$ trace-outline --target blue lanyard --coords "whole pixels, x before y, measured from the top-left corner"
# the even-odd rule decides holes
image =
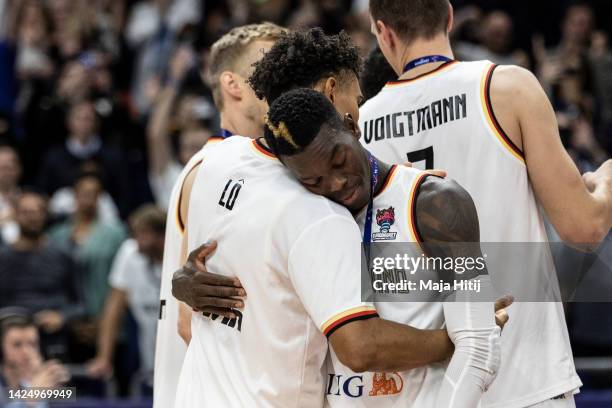
[[[233,136],[233,133],[225,129],[221,128],[221,135],[223,138],[227,138]]]
[[[366,212],[365,222],[364,227],[364,232],[363,243],[365,251],[367,265],[369,270],[370,254],[370,249],[373,212],[373,202],[374,192],[378,183],[379,173],[379,169],[378,164],[376,160],[372,154],[368,152],[368,158],[370,166],[371,178],[371,188],[368,205]]]
[[[425,56],[411,61],[405,65],[403,73],[404,74],[409,71],[424,65],[432,63],[441,62],[448,62],[452,61],[452,59],[442,55],[431,55],[429,56]]]

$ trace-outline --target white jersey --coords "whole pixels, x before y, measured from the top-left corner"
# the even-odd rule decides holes
[[[184,180],[194,167],[201,163],[205,151],[223,139],[219,137],[211,137],[199,152],[193,156],[184,168],[175,182],[170,198],[167,216],[164,251],[161,280],[159,315],[157,330],[155,353],[154,386],[154,408],[173,408],[178,378],[186,350],[186,346],[183,340],[178,334],[177,329],[178,325],[179,303],[171,294],[171,284],[173,273],[181,267],[181,249],[183,237],[183,224],[180,218],[179,201]]]
[[[328,406],[332,408],[343,407],[374,407],[378,408],[393,407],[404,407],[433,408],[443,379],[447,363],[438,363],[402,372],[355,373],[341,363],[331,349],[327,367],[327,379],[326,394]],[[378,241],[403,243],[410,242],[418,242],[413,216],[416,192],[428,173],[403,166],[394,166],[389,173],[382,189],[373,200],[372,242]],[[379,302],[375,304],[381,318],[421,329],[440,329],[444,327],[443,307],[441,302],[406,301],[408,302]],[[402,244],[402,252],[415,257],[421,256],[421,249],[415,244],[414,249]],[[399,282],[405,279],[418,281],[422,277],[412,276],[393,276],[388,282]],[[366,211],[362,211],[356,218],[363,233]],[[379,279],[386,281],[386,277],[382,274]]]
[[[409,80],[391,82],[361,108],[362,144],[383,162],[395,163],[413,162],[417,167],[442,168],[469,192],[475,203],[480,220],[481,242],[547,242],[542,216],[529,181],[526,165],[522,153],[503,132],[492,112],[489,95],[489,88],[495,65],[487,61],[474,62],[450,62],[428,74]],[[582,385],[575,371],[562,305],[558,303],[523,303],[514,304],[509,310],[510,320],[505,327],[502,338],[502,364],[496,380],[485,394],[482,405],[486,407],[524,407],[575,389]],[[537,262],[538,270],[550,271],[553,275],[533,274],[533,279],[554,282],[554,267],[550,256],[547,252]],[[490,270],[492,282],[498,279],[505,281],[504,287],[511,287],[513,276]]]
[[[348,210],[322,197],[311,194],[295,180],[278,160],[255,141],[241,137],[232,137],[220,143],[206,155],[194,181],[189,205],[188,242],[190,251],[206,241],[217,240],[220,246],[206,264],[211,273],[230,274],[239,278],[247,293],[245,306],[236,319],[194,313],[192,317],[192,336],[180,376],[175,406],[183,408],[212,407],[321,407],[324,401],[324,361],[328,350],[327,335],[352,320],[377,316],[374,306],[361,301],[360,285],[361,237],[357,226]]]

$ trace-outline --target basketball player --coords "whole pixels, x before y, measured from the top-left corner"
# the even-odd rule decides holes
[[[465,63],[454,61],[448,35],[453,22],[453,10],[448,0],[370,0],[372,30],[384,55],[399,77],[361,108],[362,144],[377,157],[389,163],[401,163],[407,160],[427,168],[440,167],[464,187],[474,199],[480,221],[481,240],[485,242],[546,242],[547,238],[538,206],[539,202],[562,239],[568,243],[597,245],[608,232],[612,223],[612,162],[606,162],[597,171],[582,178],[561,144],[554,111],[535,77],[526,70],[512,66],[498,67],[487,61]],[[582,384],[575,370],[561,303],[516,303],[511,311],[511,321],[505,330],[502,348],[502,365],[496,380],[482,400],[485,407],[574,407],[573,395]],[[547,257],[536,264],[539,270],[553,270],[552,260]],[[492,270],[493,283],[497,278]]]
[[[183,223],[178,211],[180,194],[187,175],[195,173],[204,153],[208,148],[224,138],[234,133],[258,137],[262,135],[262,119],[267,109],[267,104],[257,99],[245,80],[251,73],[251,65],[263,55],[263,51],[269,49],[284,29],[273,24],[265,23],[239,27],[232,30],[221,38],[213,45],[210,57],[210,82],[216,107],[220,113],[222,137],[211,137],[205,146],[189,162],[174,185],[169,206],[164,255],[160,299],[160,313],[157,332],[154,391],[154,408],[173,407],[176,391],[176,386],[186,348],[185,343],[190,338],[189,323],[181,325],[183,341],[177,333],[179,313],[179,304],[171,294],[171,274],[185,261],[180,257],[183,239]],[[226,284],[230,295],[244,293],[232,279],[219,277],[216,284]]]

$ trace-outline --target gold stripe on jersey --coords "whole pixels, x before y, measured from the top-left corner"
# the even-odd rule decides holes
[[[414,180],[411,189],[408,202],[408,206],[407,211],[408,227],[413,241],[419,243],[423,242],[422,238],[418,230],[418,227],[416,221],[416,196],[419,188],[425,178],[431,175],[430,173],[424,172],[418,176]]]
[[[525,161],[523,153],[509,138],[502,129],[493,112],[490,94],[490,86],[493,73],[497,65],[492,64],[483,76],[481,82],[481,104],[485,118],[492,132],[505,148],[518,160],[524,164]]]
[[[184,183],[186,179],[192,171],[202,163],[203,159],[196,162],[192,167],[186,174],[184,179],[182,180],[182,184],[180,189],[179,196],[176,209],[175,210],[175,220],[180,233],[184,235],[185,226],[180,213]]]
[[[206,143],[207,144],[213,143],[217,143],[223,141],[224,139],[223,137],[219,136],[213,136],[209,137]]]
[[[361,320],[378,316],[376,309],[372,306],[358,306],[360,307],[355,307],[335,315],[329,319],[320,327],[324,335],[329,336],[336,330],[342,326],[356,320]]]
[[[449,68],[455,65],[458,61],[455,60],[444,63],[432,71],[425,73],[413,78],[404,79],[400,79],[393,81],[389,81],[384,87],[393,87],[406,84],[413,83],[419,80],[430,77],[435,74],[441,73],[445,71]]]
[[[383,193],[386,188],[391,184],[392,180],[396,174],[399,166],[394,164],[383,181],[383,184],[381,188],[375,195],[375,197],[378,196]]]

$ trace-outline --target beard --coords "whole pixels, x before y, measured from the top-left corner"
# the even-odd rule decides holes
[[[36,228],[24,226],[20,226],[20,235],[24,238],[30,240],[36,240],[40,239],[43,234],[44,229],[40,228],[38,229]]]

